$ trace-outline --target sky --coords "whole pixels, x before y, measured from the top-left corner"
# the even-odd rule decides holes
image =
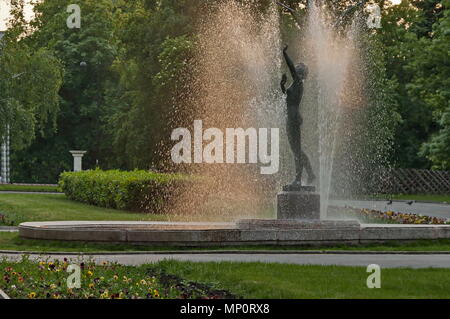
[[[9,11],[10,9],[9,4],[10,0],[0,0],[0,31],[2,31],[6,30],[6,25],[9,15]],[[27,4],[25,9],[25,13],[27,18],[29,19],[32,15],[32,9],[31,5]],[[26,0],[27,3],[28,3],[32,0]]]

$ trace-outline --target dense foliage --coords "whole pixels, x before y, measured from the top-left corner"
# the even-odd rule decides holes
[[[181,188],[181,183],[188,183],[189,179],[185,176],[176,174],[164,174],[138,170],[125,172],[116,170],[103,171],[98,169],[79,172],[65,172],[61,174],[59,185],[68,198],[74,200],[103,207],[145,212],[162,213],[172,198],[178,194],[176,192]]]
[[[66,28],[67,8],[72,0],[45,0],[35,6],[36,17],[28,24],[21,15],[21,1],[15,1],[12,24],[1,47],[0,66],[3,74],[23,74],[18,78],[0,77],[0,134],[8,121],[11,126],[13,145],[12,179],[17,182],[55,182],[60,172],[71,169],[72,160],[69,149],[88,150],[83,162],[86,168],[121,169],[134,169],[165,168],[164,163],[168,153],[162,140],[167,140],[172,128],[171,118],[181,100],[180,93],[190,76],[188,67],[196,46],[197,23],[214,0],[138,0],[134,1],[88,0],[81,2],[82,26],[79,30]],[[371,108],[373,114],[383,113],[383,120],[369,129],[374,136],[393,136],[392,163],[400,167],[450,169],[449,45],[450,0],[403,0],[401,4],[392,6],[388,0],[377,0],[382,9],[382,27],[362,40],[369,50],[364,53],[372,86],[368,93],[369,101],[384,101],[382,108],[374,102]],[[295,28],[291,15],[283,14],[281,23],[283,36],[288,43],[289,33]],[[329,1],[336,15],[358,1]],[[283,2],[294,8],[307,4],[306,0],[287,0]],[[256,10],[265,10],[270,1],[259,1]],[[26,70],[34,70],[32,77]]]
[[[68,151],[75,149],[87,150],[90,155],[85,157],[85,163],[87,167],[95,165],[96,160],[101,160],[101,155],[104,143],[102,124],[103,116],[110,111],[105,99],[105,93],[108,83],[114,82],[115,75],[110,68],[117,54],[116,41],[113,35],[114,19],[113,2],[106,0],[88,0],[81,3],[83,26],[79,29],[75,28],[71,29],[66,26],[66,21],[69,15],[66,11],[68,5],[74,2],[69,0],[59,1],[50,0],[41,2],[35,6],[36,17],[29,26],[36,30],[24,40],[31,49],[36,51],[42,48],[49,50],[61,61],[65,71],[62,86],[59,90],[59,114],[56,122],[57,126],[56,132],[50,127],[45,127],[46,137],[37,139],[35,143],[29,148],[20,152],[13,152],[13,181],[24,181],[55,182],[60,172],[71,168],[72,157]],[[42,80],[43,85],[47,81]]]
[[[29,146],[36,137],[36,133],[40,133],[39,136],[44,136],[44,129],[47,124],[52,132],[56,127],[56,119],[60,106],[58,93],[62,84],[63,70],[60,61],[49,48],[45,47],[34,48],[29,45],[27,39],[22,37],[29,32],[24,26],[21,1],[16,1],[12,7],[13,20],[8,31],[0,42],[0,136],[6,135],[9,127],[11,134],[12,147],[16,150]]]
[[[450,47],[450,0],[403,0],[401,5],[389,7],[383,10],[383,27],[379,33],[386,51],[388,76],[398,84],[394,97],[400,105],[398,109],[402,119],[396,135],[395,156],[398,165],[402,167],[450,169],[449,161],[450,155],[447,115],[449,111],[450,91],[450,61],[449,57]]]

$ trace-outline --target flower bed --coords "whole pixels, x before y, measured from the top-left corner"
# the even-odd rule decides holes
[[[329,211],[331,211],[331,215],[340,216],[340,217],[345,216],[346,217],[355,218],[363,222],[372,223],[370,222],[377,223],[381,222],[384,223],[411,224],[450,224],[450,219],[421,215],[422,214],[402,213],[390,211],[384,212],[370,209],[340,208],[334,207]]]
[[[450,219],[422,215],[420,214],[404,213],[400,213],[391,211],[385,212],[367,209],[360,210],[360,215],[366,217],[384,220],[391,221],[396,223],[407,224],[450,224]]]
[[[2,275],[0,282],[0,287],[12,298],[27,299],[173,299],[177,298],[192,299],[196,298],[207,299],[237,298],[228,291],[214,289],[213,285],[186,281],[179,277],[167,274],[163,270],[155,268],[134,267],[108,263],[97,265],[93,263],[81,263],[81,288],[68,288],[67,279],[70,274],[66,271],[71,261],[47,261],[33,262],[25,258],[20,263],[4,261],[0,262],[0,268]]]
[[[59,185],[69,199],[103,207],[121,209],[135,211],[159,213],[163,211],[172,198],[176,198],[178,194],[183,188],[182,186],[191,181],[191,178],[180,174],[166,174],[140,170],[130,171],[109,170],[105,171],[97,169],[78,172],[65,172],[60,175]]]

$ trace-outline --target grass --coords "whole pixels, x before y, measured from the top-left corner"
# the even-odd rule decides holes
[[[42,185],[26,185],[6,184],[0,184],[0,191],[7,191],[28,192],[61,192],[61,191],[58,186]]]
[[[300,265],[268,263],[212,262],[196,262],[164,261],[149,265],[133,266],[124,266],[115,264],[97,265],[87,263],[83,266],[81,274],[81,288],[69,290],[64,284],[68,275],[64,270],[67,264],[61,262],[57,263],[32,262],[25,259],[19,263],[0,261],[0,269],[4,269],[4,275],[0,280],[0,286],[9,295],[16,298],[105,298],[118,297],[127,298],[138,297],[142,298],[217,297],[235,296],[260,299],[335,298],[450,298],[450,269],[431,268],[423,269],[397,268],[381,269],[381,289],[368,289],[366,282],[369,275],[364,267]]]
[[[380,289],[367,289],[366,282],[368,274],[365,267],[324,266],[256,263],[238,263],[234,262],[206,263],[164,261],[157,264],[166,271],[190,280],[216,283],[217,288],[229,290],[234,294],[250,298],[381,298],[450,298],[450,269],[431,268],[427,269],[410,269],[406,268],[390,269],[382,269]]]
[[[101,221],[106,220],[119,221],[138,221],[161,220],[166,220],[166,217],[162,215],[138,213],[113,209],[103,208],[76,202],[68,199],[63,195],[49,194],[3,194],[0,194],[0,214],[4,215],[8,225],[18,225],[23,222],[36,221],[63,221],[67,220],[92,221]]]
[[[261,251],[305,251],[318,250],[323,252],[330,251],[389,251],[393,252],[398,251],[408,251],[412,252],[423,251],[446,251],[450,252],[450,240],[443,239],[439,240],[422,240],[404,243],[398,242],[386,244],[358,245],[351,246],[347,245],[327,246],[228,246],[206,247],[187,247],[153,246],[103,243],[87,242],[41,240],[23,239],[19,237],[18,233],[0,232],[0,250],[32,251],[35,252],[69,252],[78,253],[119,252],[171,251],[198,251],[213,250],[218,251],[231,250],[250,251],[248,250]]]

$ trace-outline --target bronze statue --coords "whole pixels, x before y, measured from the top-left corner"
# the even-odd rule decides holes
[[[303,82],[307,77],[308,73],[308,69],[305,64],[301,63],[296,66],[294,64],[287,53],[288,46],[286,45],[283,50],[283,55],[285,59],[293,80],[293,82],[288,89],[284,88],[288,77],[284,73],[280,82],[283,93],[287,94],[286,100],[287,104],[287,132],[289,144],[294,155],[296,171],[295,179],[290,186],[296,188],[300,188],[301,184],[301,179],[303,168],[305,168],[308,175],[307,183],[310,184],[314,182],[315,178],[309,159],[303,151],[301,147],[301,128],[302,120],[299,109],[303,94]]]

